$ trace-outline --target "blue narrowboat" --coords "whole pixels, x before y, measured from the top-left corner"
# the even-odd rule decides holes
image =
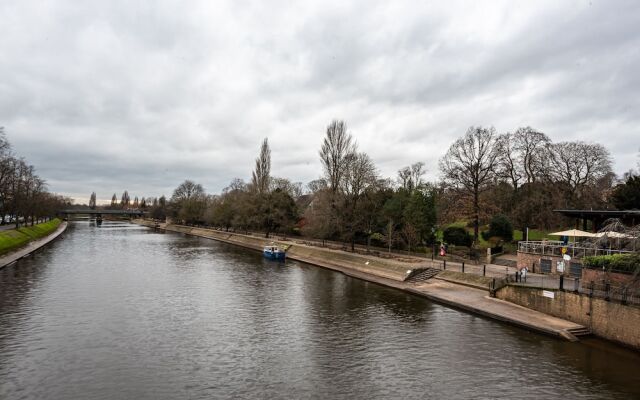
[[[263,256],[268,259],[273,260],[285,260],[286,254],[285,250],[280,250],[277,246],[273,245],[268,245],[270,246],[265,246],[263,250]]]

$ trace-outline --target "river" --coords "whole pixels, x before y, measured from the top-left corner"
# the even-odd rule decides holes
[[[640,355],[595,338],[572,344],[445,307],[419,297],[298,262],[278,263],[264,260],[259,253],[210,240],[154,231],[126,223],[106,222],[99,228],[87,222],[72,222],[62,238],[15,265],[0,269],[0,399],[84,399],[345,398],[354,399],[405,398],[463,399],[474,398],[535,399],[548,398],[585,399],[640,398]]]

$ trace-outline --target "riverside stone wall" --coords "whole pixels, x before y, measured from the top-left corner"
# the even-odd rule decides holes
[[[633,305],[623,305],[619,303],[607,301],[603,299],[590,297],[588,295],[556,290],[548,291],[553,293],[554,298],[544,297],[543,289],[509,285],[497,291],[496,297],[540,312],[564,319],[589,327],[594,334],[609,340],[640,350],[640,307]]]

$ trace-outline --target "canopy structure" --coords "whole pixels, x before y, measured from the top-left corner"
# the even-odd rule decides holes
[[[574,229],[570,230],[568,230],[559,232],[551,233],[548,235],[555,236],[559,236],[580,237],[596,237],[596,234],[580,230]]]

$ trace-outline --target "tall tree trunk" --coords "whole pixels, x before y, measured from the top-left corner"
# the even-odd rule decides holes
[[[473,202],[474,210],[474,241],[477,243],[479,236],[479,214],[480,210],[479,201],[479,190],[476,186],[474,189],[474,204]]]

